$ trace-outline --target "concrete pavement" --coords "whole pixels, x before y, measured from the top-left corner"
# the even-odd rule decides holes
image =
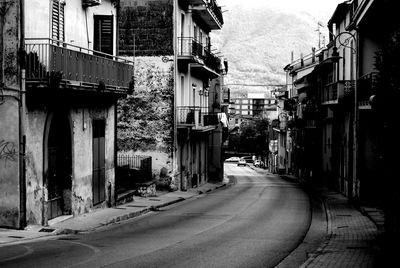
[[[186,191],[164,192],[157,192],[157,196],[153,197],[134,197],[134,201],[130,202],[114,207],[101,209],[97,209],[91,212],[74,217],[69,216],[57,218],[49,223],[49,226],[29,226],[23,230],[17,230],[0,228],[0,247],[6,245],[15,244],[37,239],[46,239],[50,236],[74,233],[92,231],[104,226],[129,219],[169,205],[189,199],[202,194],[219,188],[228,186],[230,181],[226,177],[223,182],[213,183],[207,183],[201,186]]]
[[[321,267],[325,268],[334,267],[378,267],[380,263],[379,257],[382,255],[381,238],[384,233],[384,215],[381,209],[370,207],[354,207],[345,196],[337,192],[324,187],[317,187],[310,185],[305,185],[309,192],[323,203],[326,216],[326,237],[316,251],[308,253],[308,257],[305,263],[300,266],[304,268],[308,267],[312,268]],[[284,175],[282,177],[287,180],[296,181],[297,177]]]

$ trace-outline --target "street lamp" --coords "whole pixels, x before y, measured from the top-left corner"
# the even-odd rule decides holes
[[[338,63],[341,57],[339,55],[338,48],[336,45],[339,41],[339,47],[344,47],[350,49],[352,54],[356,55],[355,59],[357,64],[355,70],[356,72],[355,77],[356,80],[358,76],[358,56],[356,47],[358,46],[357,40],[356,36],[352,33],[347,31],[343,31],[336,35],[333,41],[334,47],[333,45],[331,59],[333,63]],[[353,185],[354,187],[353,192],[357,196],[358,189],[357,177],[358,155],[358,121],[359,123],[358,116],[359,118],[358,109],[357,83],[355,80],[354,87],[354,109],[353,132]],[[349,45],[350,40],[354,40],[355,46],[349,46]],[[347,38],[341,39],[341,36],[348,36]],[[349,63],[353,66],[353,62]]]

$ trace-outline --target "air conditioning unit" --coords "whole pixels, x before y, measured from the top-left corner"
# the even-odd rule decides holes
[[[89,7],[99,5],[101,4],[101,0],[82,0],[82,6],[85,7]]]

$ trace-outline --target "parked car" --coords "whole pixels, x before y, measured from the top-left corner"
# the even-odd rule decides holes
[[[244,156],[240,158],[244,159],[246,162],[247,163],[253,163],[253,157],[251,156]]]
[[[226,158],[225,162],[239,162],[240,158],[238,157],[231,157],[227,159]]]
[[[244,166],[248,165],[247,164],[246,160],[242,158],[239,159],[241,160],[239,160],[237,165],[239,166],[243,165]]]

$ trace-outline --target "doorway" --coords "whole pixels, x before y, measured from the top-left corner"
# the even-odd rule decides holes
[[[68,215],[72,214],[71,203],[72,195],[72,160],[71,131],[70,125],[67,116],[60,114],[55,114],[51,119],[47,143],[47,156],[48,174],[46,183],[48,192],[47,209],[47,219],[49,220],[62,215]]]
[[[92,184],[93,196],[93,205],[95,205],[105,201],[105,120],[93,120],[93,174],[92,178],[93,178]]]

